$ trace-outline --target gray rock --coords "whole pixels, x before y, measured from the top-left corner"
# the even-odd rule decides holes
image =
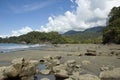
[[[87,60],[83,60],[82,63],[82,65],[87,65],[91,64],[91,62]]]
[[[41,70],[40,73],[44,75],[46,75],[50,74],[50,70],[46,69],[45,70]]]
[[[52,57],[48,55],[49,56],[44,56],[43,59],[47,61],[53,60],[52,59]]]
[[[60,60],[56,59],[54,59],[53,58],[52,63],[54,66],[59,65],[60,65]]]
[[[35,60],[31,60],[30,59],[29,64],[36,66],[39,64],[39,61]]]
[[[67,71],[65,70],[60,69],[60,70],[55,73],[55,76],[61,78],[68,78],[69,76]]]
[[[4,72],[6,68],[5,66],[1,67],[0,68],[0,80],[3,80],[7,78],[7,77]]]
[[[99,80],[101,79],[97,77],[97,76],[89,74],[84,74],[86,75],[81,75],[79,76],[79,80]]]
[[[60,55],[56,55],[52,58],[60,60],[62,57]]]
[[[68,79],[63,79],[66,80],[74,80],[71,78],[66,78]]]
[[[66,70],[67,68],[65,65],[61,64],[57,66],[54,66],[53,69],[54,74],[55,73],[60,71],[61,70]]]
[[[115,68],[112,70],[102,71],[99,76],[102,80],[107,80],[105,79],[110,80],[120,80],[120,68]]]
[[[39,79],[42,80],[51,80],[47,78],[41,78],[43,79]]]
[[[15,77],[19,75],[19,73],[16,69],[16,67],[15,69],[12,65],[5,68],[7,69],[4,70],[4,74],[11,77]]]

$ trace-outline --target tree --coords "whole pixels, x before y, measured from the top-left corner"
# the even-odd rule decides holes
[[[103,43],[115,43],[120,44],[120,7],[114,7],[111,11],[108,16],[109,18],[108,23],[106,27],[103,32]]]

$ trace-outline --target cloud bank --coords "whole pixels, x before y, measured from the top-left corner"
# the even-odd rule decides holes
[[[120,6],[120,0],[70,0],[72,3],[77,4],[76,10],[74,12],[68,11],[65,12],[64,15],[54,16],[50,16],[48,19],[48,23],[44,24],[46,25],[41,26],[40,30],[38,31],[43,31],[48,32],[53,31],[57,31],[61,33],[63,33],[69,30],[85,30],[86,28],[90,28],[96,26],[102,26],[106,24],[106,20],[107,16],[112,8],[112,7],[116,6]]]
[[[12,31],[12,35],[10,36],[17,36],[28,33],[29,32],[33,31],[34,30],[27,26],[25,27],[24,27],[19,30],[14,30]]]

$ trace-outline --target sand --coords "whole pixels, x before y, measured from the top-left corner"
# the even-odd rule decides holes
[[[120,59],[117,57],[120,57],[120,45],[110,44],[110,45],[94,44],[60,44],[58,45],[53,45],[55,46],[51,45],[50,47],[41,49],[39,50],[33,50],[19,51],[7,53],[0,53],[0,66],[9,65],[10,65],[10,63],[13,59],[23,57],[27,59],[32,59],[39,60],[44,56],[51,55],[49,56],[61,55],[62,57],[62,62],[65,62],[67,60],[72,60],[72,59],[76,60],[78,64],[82,64],[82,61],[90,61],[90,64],[86,65],[82,65],[83,70],[84,69],[83,73],[88,73],[96,75],[99,75],[100,69],[103,65],[115,67],[120,67]],[[84,55],[87,51],[88,50],[95,50],[95,53],[98,55],[96,56],[85,56]],[[78,56],[80,55],[80,54],[84,56]],[[112,55],[110,54],[113,53]]]

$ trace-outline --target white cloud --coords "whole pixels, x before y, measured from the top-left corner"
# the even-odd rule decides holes
[[[21,28],[23,29],[18,30],[14,30],[12,31],[12,35],[10,36],[17,36],[28,33],[29,32],[33,31],[30,27],[26,26],[26,27]]]
[[[110,11],[111,8],[115,6],[120,6],[120,0],[69,0],[74,3],[74,1],[77,5],[76,10],[74,13],[70,11],[67,11],[63,14],[65,15],[54,16],[50,16],[48,19],[48,23],[44,24],[46,25],[41,26],[40,31],[44,31],[46,32],[53,31],[57,31],[62,33],[67,31],[70,30],[84,30],[84,29],[92,27],[101,25],[105,25],[107,16]]]
[[[0,37],[5,38],[11,36],[9,35],[0,35]]]

